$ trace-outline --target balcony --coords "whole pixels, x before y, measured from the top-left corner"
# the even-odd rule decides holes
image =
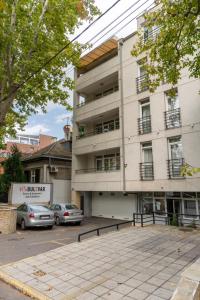
[[[151,116],[146,116],[148,117],[138,118],[138,134],[140,135],[150,133],[152,129],[151,126]]]
[[[77,108],[79,108],[85,106],[85,105],[97,100],[102,98],[106,96],[114,93],[118,91],[119,90],[119,86],[117,85],[114,86],[106,90],[102,91],[98,93],[93,97],[88,100],[87,97],[82,103],[81,101],[78,105],[77,103]]]
[[[148,90],[149,88],[149,79],[147,74],[145,74],[141,76],[136,78],[136,88],[137,94],[141,93]]]
[[[145,163],[140,163],[140,177],[142,181],[145,181],[154,180],[154,175],[153,162],[149,162]]]
[[[172,159],[167,161],[168,171],[168,175],[169,179],[182,179],[185,177],[181,175],[182,166],[184,165],[184,158],[179,158],[181,159]]]
[[[80,133],[76,138],[77,140],[92,136],[98,135],[100,134],[109,132],[117,130],[120,128],[119,123],[119,119],[115,120],[101,124],[96,126],[95,130],[91,131],[85,132]]]
[[[181,121],[180,108],[176,108],[178,109],[171,110],[164,112],[165,124],[165,128],[168,129],[176,128],[181,127]]]
[[[81,169],[74,171],[77,173],[75,174],[80,174],[95,173],[110,172],[116,171],[120,171],[120,166],[118,165],[110,167],[102,167],[97,169],[97,168]]]

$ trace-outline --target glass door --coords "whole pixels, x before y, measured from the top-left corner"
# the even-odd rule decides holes
[[[149,179],[153,178],[153,161],[152,144],[150,143],[146,143],[142,145],[143,157],[143,165],[144,175],[144,179]]]
[[[150,114],[150,102],[148,101],[143,102],[145,103],[141,103],[141,117],[142,125],[141,123],[142,127],[142,133],[147,133],[151,131]]]
[[[169,157],[171,162],[170,167],[170,172],[172,177],[177,177],[181,176],[181,169],[183,161],[182,162],[183,157],[183,153],[182,146],[181,137],[177,137],[169,139]]]

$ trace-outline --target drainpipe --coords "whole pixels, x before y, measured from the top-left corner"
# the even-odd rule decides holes
[[[122,180],[123,186],[122,184],[123,193],[126,193],[126,175],[125,170],[126,166],[125,153],[125,142],[124,123],[124,99],[123,80],[123,60],[122,62],[123,39],[120,39],[119,42],[119,51],[120,67],[119,78],[120,94],[121,112],[120,118],[121,136],[121,149],[122,167]]]

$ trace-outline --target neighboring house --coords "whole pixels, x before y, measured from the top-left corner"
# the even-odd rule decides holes
[[[31,154],[53,143],[57,140],[55,137],[41,134],[39,135],[35,135],[17,134],[15,138],[14,137],[10,137],[6,138],[5,143],[6,141],[6,145],[5,149],[0,149],[0,174],[3,174],[4,171],[2,163],[9,157],[11,153],[11,149],[13,145],[16,145],[19,151],[23,154]]]
[[[64,202],[71,201],[71,140],[62,139],[28,156],[24,156],[22,159],[25,174],[27,182],[36,183],[52,183],[53,187],[53,202]]]
[[[131,55],[131,50],[138,37],[136,33],[122,39],[111,38],[81,58],[80,68],[75,71],[76,88],[74,95],[72,181],[73,202],[81,206],[87,215],[126,219],[132,219],[133,212],[142,212],[147,213],[152,211],[173,213],[194,214],[200,214],[200,176],[186,177],[181,177],[181,167],[185,161],[193,166],[200,166],[200,97],[199,93],[200,79],[189,78],[189,74],[184,70],[176,88],[176,92],[173,97],[169,95],[170,85],[163,83],[154,93],[150,93],[148,87],[148,79],[142,64],[145,54],[137,59]],[[138,27],[142,26],[142,16],[138,21]],[[144,42],[147,38],[145,31]]]

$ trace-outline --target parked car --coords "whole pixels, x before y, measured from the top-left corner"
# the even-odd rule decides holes
[[[83,220],[83,214],[82,210],[78,209],[79,208],[75,205],[70,203],[65,203],[67,204],[53,204],[50,208],[53,212],[54,210],[55,224],[57,225],[67,223],[75,223],[78,225],[80,225],[82,220]]]
[[[27,204],[25,203],[23,204],[17,208],[17,224],[19,224],[24,231],[27,227],[47,227],[52,230],[54,223],[54,213],[48,208],[42,205],[31,204]]]

